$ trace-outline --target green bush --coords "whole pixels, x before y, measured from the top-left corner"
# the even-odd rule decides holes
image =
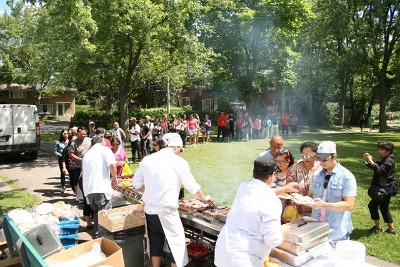
[[[113,126],[113,122],[119,119],[118,118],[118,117],[114,115],[106,115],[104,111],[95,111],[93,110],[89,111],[83,110],[85,111],[77,111],[70,121],[70,127],[77,126],[77,127],[82,126],[87,127],[89,122],[94,121],[96,125],[96,127],[103,127],[107,129],[111,129]]]
[[[162,119],[163,114],[167,114],[167,110],[164,108],[151,108],[149,109],[136,109],[129,112],[130,116],[130,117],[134,117],[139,120],[139,119],[143,119],[147,115],[151,117],[151,120],[154,120],[156,118]],[[180,116],[183,114],[189,114],[193,111],[191,106],[185,106],[183,107],[171,107],[169,117],[172,115]]]
[[[77,127],[82,126],[87,127],[89,122],[93,120],[96,124],[96,127],[103,127],[107,129],[112,129],[114,121],[120,121],[118,111],[111,115],[106,115],[104,110],[100,110],[92,108],[88,106],[77,106],[77,110],[75,114],[70,121],[70,127],[77,126]],[[162,118],[162,115],[167,113],[165,108],[152,108],[150,109],[136,109],[129,112],[129,118],[134,117],[139,120],[140,119],[144,119],[145,115],[150,115],[152,122],[156,118]],[[185,106],[183,107],[171,107],[170,117],[173,114],[177,116],[184,114],[188,115],[192,113],[192,106]]]

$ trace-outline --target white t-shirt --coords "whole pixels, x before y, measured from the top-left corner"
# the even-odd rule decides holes
[[[149,133],[150,132],[148,136],[147,137],[148,140],[152,140],[152,135],[154,127],[154,124],[151,122],[150,122],[146,123],[146,124],[149,129]]]
[[[227,220],[218,237],[215,250],[215,265],[219,267],[244,266],[252,266],[252,257],[258,258],[263,262],[269,255],[272,248],[278,246],[283,240],[283,235],[281,229],[281,222],[282,204],[272,189],[265,183],[257,179],[254,179],[250,181],[242,184],[238,189]]]
[[[85,197],[90,194],[95,193],[104,193],[111,198],[113,191],[111,184],[109,166],[112,164],[116,164],[116,161],[112,152],[110,148],[102,145],[103,144],[99,143],[91,147],[86,153],[83,159],[82,164],[82,173],[83,189]]]
[[[134,142],[140,140],[140,128],[139,124],[134,124],[136,125],[132,126],[131,131],[130,129],[131,142]],[[138,134],[133,134],[133,133],[137,133]]]
[[[178,198],[180,189],[182,184],[190,193],[194,194],[200,190],[200,186],[191,173],[187,161],[178,155],[174,154],[172,150],[168,148],[165,148],[158,152],[144,157],[139,166],[134,176],[133,185],[136,188],[141,188],[144,184],[145,190],[143,196],[146,213],[151,214],[157,214],[161,211],[168,210],[176,210],[178,207]]]

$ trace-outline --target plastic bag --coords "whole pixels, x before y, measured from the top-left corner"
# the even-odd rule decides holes
[[[122,171],[121,176],[126,177],[130,177],[134,174],[133,173],[130,168],[128,164],[129,163],[124,163]]]
[[[286,222],[290,222],[296,220],[296,219],[299,215],[299,213],[297,205],[289,204],[286,206],[285,207],[282,216],[283,221]]]

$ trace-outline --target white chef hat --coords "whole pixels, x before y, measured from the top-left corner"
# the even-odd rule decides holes
[[[162,138],[165,143],[166,146],[169,147],[182,147],[183,145],[182,139],[181,138],[179,134],[175,133],[165,133]]]

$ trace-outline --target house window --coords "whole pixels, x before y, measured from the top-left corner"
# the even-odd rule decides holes
[[[53,108],[51,104],[40,104],[38,108],[39,112],[39,114],[43,114],[48,115],[53,114]]]
[[[183,100],[184,106],[190,105],[190,97],[184,97]]]
[[[207,99],[203,99],[202,102],[202,111],[209,112],[215,111],[214,110],[214,100],[213,98],[209,98]]]
[[[9,98],[26,98],[26,92],[24,91],[9,91]]]

